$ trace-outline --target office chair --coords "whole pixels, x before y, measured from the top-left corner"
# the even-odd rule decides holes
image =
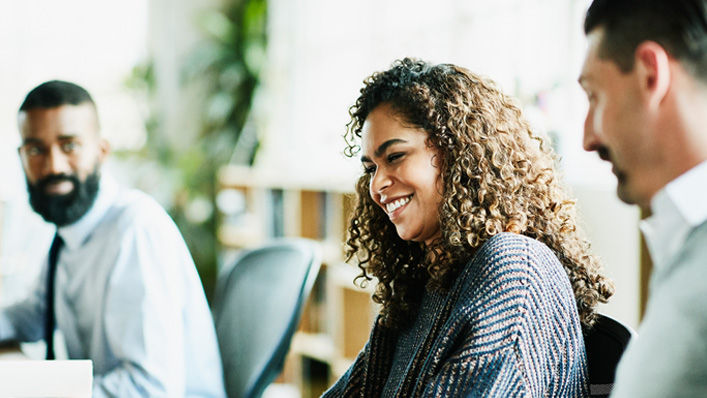
[[[315,242],[304,239],[281,239],[241,254],[232,266],[220,273],[215,293],[213,313],[224,371],[226,390],[229,397],[257,398],[281,371],[294,333],[298,324],[303,308],[320,268],[321,256],[319,247]]]
[[[631,328],[606,315],[597,314],[597,319],[594,325],[584,337],[587,356],[590,386],[590,396],[594,398],[604,398],[609,396],[613,387],[616,367],[630,339],[636,334]]]

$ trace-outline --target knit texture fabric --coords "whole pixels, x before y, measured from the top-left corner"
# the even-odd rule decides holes
[[[517,234],[503,233],[493,237],[478,250],[460,273],[451,289],[444,293],[426,290],[414,323],[403,330],[394,331],[376,324],[365,347],[348,371],[325,393],[324,397],[554,397],[572,398],[589,396],[585,348],[573,291],[563,267],[550,249],[539,241]]]

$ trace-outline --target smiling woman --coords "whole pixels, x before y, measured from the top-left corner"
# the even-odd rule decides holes
[[[562,187],[554,167],[554,154],[530,129],[511,99],[496,89],[493,83],[452,64],[434,65],[408,58],[395,62],[391,69],[368,77],[360,96],[350,111],[352,118],[345,136],[347,156],[360,156],[364,171],[357,184],[357,205],[349,225],[348,258],[357,257],[361,282],[378,279],[373,299],[383,306],[368,343],[347,373],[324,396],[479,396],[582,397],[587,395],[587,371],[582,329],[592,327],[597,302],[605,302],[614,292],[576,224],[573,202]]]
[[[387,214],[401,239],[408,241],[431,243],[440,233],[439,218],[437,212],[441,199],[439,182],[439,168],[434,164],[437,151],[427,143],[427,135],[424,130],[403,125],[390,106],[384,103],[371,112],[363,126],[362,146],[364,154],[361,158],[365,173],[370,176],[370,196]]]

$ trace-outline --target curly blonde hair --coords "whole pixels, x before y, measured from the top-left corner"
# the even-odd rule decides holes
[[[563,188],[554,167],[556,157],[540,137],[536,136],[522,117],[519,107],[490,81],[480,77],[463,68],[448,64],[432,65],[416,59],[406,58],[395,62],[389,70],[375,73],[366,79],[359,97],[349,111],[351,118],[344,136],[347,144],[345,154],[351,158],[359,152],[362,127],[368,115],[379,105],[387,103],[404,122],[423,129],[428,133],[428,143],[437,150],[443,191],[439,212],[441,237],[429,245],[402,240],[385,213],[369,196],[370,174],[362,174],[356,185],[356,206],[349,223],[346,249],[347,261],[356,256],[361,273],[355,280],[363,286],[374,277],[378,280],[372,300],[382,305],[380,322],[387,327],[397,327],[409,322],[420,300],[422,289],[448,289],[462,267],[482,244],[496,234],[506,231],[525,235],[543,242],[556,254],[566,271],[574,291],[580,319],[583,325],[592,326],[597,302],[606,302],[613,293],[613,285],[601,273],[601,267],[577,225],[574,203]]]

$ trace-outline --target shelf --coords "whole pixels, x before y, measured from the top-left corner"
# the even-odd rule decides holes
[[[220,169],[217,177],[219,182],[225,186],[235,186],[261,188],[276,187],[292,190],[303,190],[329,192],[346,193],[352,192],[354,188],[354,184],[351,179],[346,183],[346,179],[336,178],[325,180],[312,181],[303,175],[298,176],[284,175],[279,172],[271,172],[264,170],[256,170],[247,166],[233,165],[226,165]]]
[[[335,351],[334,344],[330,336],[324,333],[316,333],[296,332],[293,338],[290,349],[290,354],[295,354],[302,355],[319,360],[319,361],[328,363],[334,360],[335,356]]]

